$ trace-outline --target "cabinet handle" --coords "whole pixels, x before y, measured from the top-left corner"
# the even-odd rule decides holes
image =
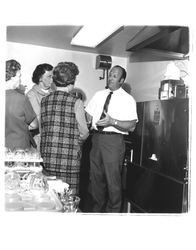
[[[133,149],[131,149],[130,162],[132,162],[133,158]]]

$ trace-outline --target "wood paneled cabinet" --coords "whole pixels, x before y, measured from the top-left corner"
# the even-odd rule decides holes
[[[136,129],[132,135],[133,151],[132,161],[127,164],[126,191],[127,198],[131,205],[132,212],[161,213],[178,213],[187,212],[189,208],[189,202],[188,198],[190,173],[188,157],[189,157],[188,139],[189,137],[189,104],[188,99],[171,99],[173,100],[155,101],[137,103],[137,107],[139,119]]]

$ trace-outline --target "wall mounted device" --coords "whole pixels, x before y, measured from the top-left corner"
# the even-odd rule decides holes
[[[98,78],[101,80],[105,79],[105,73],[106,75],[106,86],[107,88],[108,76],[108,70],[111,68],[112,60],[111,56],[102,55],[98,55],[96,58],[96,69],[102,69],[103,71],[103,76]]]

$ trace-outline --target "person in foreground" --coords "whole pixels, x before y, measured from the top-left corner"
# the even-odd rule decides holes
[[[121,211],[122,193],[122,188],[121,173],[125,150],[125,144],[123,134],[127,134],[135,129],[136,123],[138,119],[136,109],[136,103],[133,97],[122,89],[122,85],[126,77],[126,73],[125,69],[118,65],[115,65],[109,73],[108,82],[108,88],[104,90],[96,92],[95,94],[86,107],[87,117],[92,120],[93,135],[92,138],[92,148],[90,154],[90,190],[93,201],[93,212],[105,212],[110,213],[114,212],[118,213]]]
[[[7,60],[6,63],[6,80],[5,87],[6,91],[5,118],[5,147],[11,150],[22,149],[30,149],[31,145],[29,133],[29,127],[34,129],[38,127],[38,123],[35,112],[34,112],[32,107],[27,97],[22,93],[17,90],[21,82],[21,67],[20,63],[15,60]]]
[[[88,130],[85,118],[85,113],[82,100],[78,99],[70,93],[74,86],[76,77],[79,73],[78,67],[73,62],[61,62],[54,68],[53,75],[53,80],[56,86],[56,90],[41,100],[41,143],[40,145],[41,155],[43,159],[44,171],[45,174],[51,176],[51,175],[61,179],[70,185],[73,193],[74,194],[78,195],[79,191],[79,179],[80,169],[81,149],[82,143],[88,136]]]
[[[49,64],[45,63],[36,66],[32,76],[32,80],[35,84],[33,86],[27,93],[27,95],[30,101],[32,106],[40,125],[40,113],[41,99],[46,96],[54,90],[51,87],[53,80],[53,66]],[[37,148],[40,152],[40,132],[38,127],[36,130],[31,130],[32,136],[33,136],[37,146]]]

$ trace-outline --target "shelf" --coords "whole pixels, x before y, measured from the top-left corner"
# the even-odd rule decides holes
[[[14,171],[22,173],[31,172],[41,172],[43,168],[41,166],[37,167],[36,166],[26,167],[16,167],[18,166],[14,167],[15,166],[11,167],[7,167],[6,165],[5,170],[6,171]]]
[[[6,158],[5,157],[4,162],[21,162],[32,163],[36,163],[43,162],[43,159],[42,158],[38,159],[28,159],[22,158],[24,159],[17,158],[19,159],[15,158]]]

